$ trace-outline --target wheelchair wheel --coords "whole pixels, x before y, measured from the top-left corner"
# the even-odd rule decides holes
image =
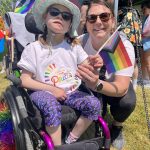
[[[24,100],[25,100],[26,95],[25,95],[19,90],[21,89],[14,86],[15,85],[11,85],[6,89],[5,96],[6,101],[9,95],[11,95],[14,107],[16,111],[15,114],[13,111],[12,113],[13,108],[10,110],[13,115],[14,113],[15,120],[12,119],[14,127],[17,131],[17,128],[20,129],[21,133],[16,135],[18,137],[19,141],[16,138],[16,144],[18,144],[18,142],[22,140],[25,142],[20,145],[24,145],[24,149],[22,150],[45,150],[46,148],[46,146],[41,137],[38,130],[37,130],[32,122],[28,116]],[[21,150],[23,149],[19,148],[15,150]],[[24,139],[20,139],[20,136],[24,137],[22,138]],[[9,107],[12,107],[12,105],[11,103],[11,106]],[[18,114],[18,116],[15,115]],[[20,146],[18,145],[17,145],[18,147]],[[30,108],[32,108],[31,106]]]
[[[19,113],[15,103],[14,100],[13,96],[10,91],[6,91],[4,94],[4,99],[8,106],[10,110],[11,114],[12,121],[13,127],[14,136],[16,148],[16,150],[26,150],[26,146],[24,145],[26,145],[24,136],[23,129],[19,126],[20,122]]]

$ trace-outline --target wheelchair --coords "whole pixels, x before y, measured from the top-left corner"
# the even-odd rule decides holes
[[[50,136],[46,132],[45,130],[42,116],[40,112],[30,99],[30,91],[21,87],[21,80],[13,74],[8,75],[8,79],[13,83],[9,86],[8,86],[2,96],[2,100],[8,107],[9,111],[11,115],[12,127],[14,136],[14,140],[15,150],[91,150],[91,149],[95,150],[99,150],[103,149],[108,150],[110,149],[110,134],[109,129],[106,123],[100,115],[97,120],[98,121],[94,121],[90,127],[87,130],[80,138],[77,142],[70,144],[63,144],[60,146],[54,146],[53,142]],[[80,115],[79,112],[67,106],[62,106],[62,116],[61,120],[62,128],[62,140],[64,142],[68,132],[72,129]],[[42,34],[41,31],[36,28],[36,25],[32,14],[27,14],[25,17],[25,25],[28,31],[36,35]],[[92,93],[82,84],[81,89],[82,91]]]

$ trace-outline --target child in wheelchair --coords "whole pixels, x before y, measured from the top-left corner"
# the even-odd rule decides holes
[[[80,20],[80,12],[77,6],[67,0],[45,0],[44,2],[41,0],[37,0],[32,10],[35,21],[37,26],[43,33],[39,39],[39,40],[32,43],[25,47],[18,65],[22,70],[21,78],[22,86],[33,91],[30,97],[31,99],[41,112],[44,116],[45,126],[47,132],[52,138],[54,145],[62,145],[61,136],[61,105],[65,105],[69,106],[74,109],[78,110],[81,114],[72,130],[68,135],[65,142],[69,144],[77,141],[78,139],[94,120],[98,120],[98,116],[100,113],[100,101],[94,96],[84,92],[78,90],[81,83],[80,79],[76,77],[76,70],[78,64],[87,63],[93,68],[93,71],[99,67],[99,60],[98,56],[93,56],[89,59],[87,55],[82,48],[77,39],[74,38],[74,34],[79,24]]]

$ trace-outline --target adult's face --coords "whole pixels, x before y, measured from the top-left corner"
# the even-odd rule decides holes
[[[89,10],[87,15],[98,15],[105,13],[112,15],[108,18],[110,19],[104,20],[106,21],[103,20],[98,16],[97,17],[96,21],[92,23],[91,23],[88,21],[87,20],[86,27],[87,25],[87,30],[91,37],[93,37],[95,39],[107,39],[108,37],[111,33],[113,28],[114,28],[115,24],[115,20],[112,14],[110,9],[107,7],[101,4],[92,4],[91,8]]]

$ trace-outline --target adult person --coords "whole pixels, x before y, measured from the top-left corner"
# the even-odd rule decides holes
[[[134,67],[135,58],[134,49],[131,43],[126,39],[128,38],[124,37],[121,33],[121,37],[128,54],[131,60],[132,64],[132,66],[122,70],[116,72],[112,74],[107,74],[107,71],[106,74],[106,80],[104,81],[99,79],[99,75],[98,72],[92,70],[90,66],[86,65],[79,65],[77,74],[86,84],[89,87],[94,91],[98,92],[102,94],[103,94],[103,101],[108,103],[110,106],[110,111],[113,118],[114,119],[110,128],[111,130],[112,145],[117,148],[120,149],[122,148],[124,144],[124,140],[122,132],[123,126],[123,122],[130,116],[134,109],[136,104],[136,96],[133,87],[131,83],[131,78],[133,73]],[[93,0],[93,2],[91,3],[87,12],[87,16],[86,27],[89,35],[82,35],[79,37],[83,45],[85,51],[90,55],[96,54],[97,52],[110,36],[114,30],[116,23],[113,11],[110,6],[106,1],[98,0]],[[85,37],[88,37],[86,41],[85,43]]]
[[[141,5],[141,7],[143,14],[143,21],[142,34],[143,50],[143,68],[147,68],[146,69],[148,76],[148,80],[146,80],[144,81],[145,85],[150,85],[150,1],[148,0],[144,0]]]
[[[77,28],[79,24],[80,18],[80,12],[77,6],[67,0],[44,0],[44,4],[42,0],[36,0],[35,4],[32,11],[34,16],[37,27],[45,33],[39,38],[39,40],[31,43],[25,48],[22,54],[20,61],[19,60],[18,65],[22,70],[21,79],[23,87],[33,90],[33,93],[30,95],[31,99],[39,109],[44,116],[45,126],[47,132],[52,138],[54,145],[61,145],[61,105],[66,105],[80,111],[81,115],[66,140],[68,144],[75,142],[88,127],[92,122],[93,120],[97,120],[100,110],[100,103],[97,97],[81,91],[79,89],[80,83],[81,85],[81,80],[75,75],[78,64],[86,63],[90,63],[93,69],[93,62],[97,61],[97,57],[94,56],[89,59],[88,60],[88,56],[78,42],[74,37],[74,32]]]

